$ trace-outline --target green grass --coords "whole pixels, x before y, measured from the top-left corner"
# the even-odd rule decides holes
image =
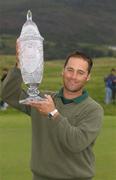
[[[17,111],[12,109],[11,109],[4,112],[0,112],[0,180],[27,180],[25,179],[31,180],[30,164],[31,136],[31,122],[29,117],[28,116]],[[95,180],[115,180],[116,178],[116,173],[115,169],[116,165],[116,143],[115,139],[116,135],[116,117],[114,116],[105,116],[102,130],[97,140],[94,150],[96,158],[96,175],[94,179]]]
[[[6,111],[8,112],[1,112],[0,115],[0,180],[22,180],[31,179],[30,167],[29,166],[30,152],[30,148],[31,134],[29,117],[21,113],[13,111],[12,112]]]
[[[96,175],[95,180],[115,180],[116,178],[116,170],[115,172],[116,164],[116,143],[115,139],[116,135],[116,116],[105,116],[104,121],[103,127],[99,137],[98,137],[94,150],[95,150],[96,160]]]

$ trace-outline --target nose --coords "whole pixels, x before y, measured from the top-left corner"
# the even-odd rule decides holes
[[[77,77],[77,73],[75,72],[73,72],[72,77],[72,79],[76,79]]]

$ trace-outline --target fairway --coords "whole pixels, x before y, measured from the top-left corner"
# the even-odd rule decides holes
[[[12,113],[10,112],[6,112],[8,113],[3,112],[2,115],[0,112],[0,180],[22,180],[31,179],[30,168],[30,151],[31,135],[31,131],[30,126],[31,120],[30,122],[29,117],[16,111],[17,112],[13,111]]]
[[[31,180],[30,164],[31,144],[31,122],[30,118],[26,115],[19,112],[11,109],[6,112],[0,112],[0,180]],[[94,148],[94,150],[96,158],[96,176],[93,180],[115,180],[116,178],[116,173],[115,169],[116,165],[116,143],[115,139],[116,135],[116,117],[114,116],[105,116],[102,130],[97,140],[97,142]]]

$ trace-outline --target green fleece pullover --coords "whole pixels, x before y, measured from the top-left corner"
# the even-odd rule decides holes
[[[57,94],[52,97],[59,112],[59,115],[54,119],[50,119],[46,116],[41,114],[35,109],[28,106],[19,104],[19,99],[23,99],[27,95],[21,88],[22,80],[20,70],[14,67],[8,74],[8,75],[1,86],[1,96],[7,103],[25,113],[31,116],[32,122],[32,148],[31,169],[37,180],[42,179],[41,176],[44,179],[54,180],[59,179],[64,180],[73,179],[77,180],[86,179],[91,179],[94,175],[94,155],[92,149],[96,139],[100,131],[102,124],[103,114],[103,110],[101,106],[88,96],[78,103],[74,102],[64,104],[61,98]]]

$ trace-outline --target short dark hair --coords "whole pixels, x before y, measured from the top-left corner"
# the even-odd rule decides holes
[[[70,58],[73,57],[81,58],[82,59],[88,63],[88,75],[90,73],[93,65],[93,63],[92,59],[82,52],[76,51],[68,55],[64,64],[64,69],[67,64]]]

